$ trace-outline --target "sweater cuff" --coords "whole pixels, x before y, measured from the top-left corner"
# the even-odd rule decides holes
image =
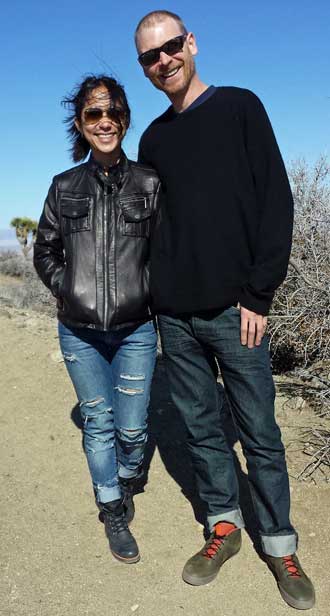
[[[265,292],[257,293],[249,288],[242,288],[240,295],[238,300],[241,306],[256,313],[260,315],[267,316],[269,312],[274,295],[274,292]]]

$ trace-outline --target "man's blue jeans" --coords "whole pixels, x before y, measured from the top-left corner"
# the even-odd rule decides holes
[[[67,369],[78,397],[83,424],[83,437],[84,447],[97,500],[104,503],[120,498],[119,475],[122,479],[135,477],[140,473],[147,436],[147,413],[150,395],[151,382],[157,353],[157,335],[152,321],[139,326],[104,332],[80,328],[68,328],[59,322],[59,336],[61,349]]]
[[[297,545],[297,535],[289,520],[290,500],[288,476],[280,431],[274,416],[275,391],[271,372],[267,337],[264,337],[261,346],[250,349],[240,343],[240,311],[233,306],[215,314],[175,318],[163,315],[158,318],[164,356],[173,400],[184,420],[187,431],[187,442],[193,462],[199,494],[207,506],[209,528],[219,521],[224,520],[234,523],[239,527],[244,526],[238,499],[238,485],[232,453],[228,445],[221,425],[217,384],[208,358],[211,352],[216,356],[247,464],[249,484],[257,518],[264,552],[275,557],[295,553]]]

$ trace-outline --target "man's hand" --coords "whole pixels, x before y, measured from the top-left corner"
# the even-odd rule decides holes
[[[240,305],[241,319],[241,345],[247,345],[249,349],[260,345],[263,337],[266,330],[267,324],[267,316],[260,315],[241,306]]]

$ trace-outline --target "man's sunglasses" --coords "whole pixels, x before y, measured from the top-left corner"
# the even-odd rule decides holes
[[[124,111],[121,109],[110,105],[107,109],[103,109],[96,107],[92,107],[84,110],[82,116],[83,114],[83,121],[87,124],[96,124],[105,116],[110,120],[120,125],[125,115]]]
[[[171,56],[183,50],[184,43],[187,37],[187,34],[182,34],[171,39],[167,41],[161,46],[157,48],[151,49],[143,53],[138,56],[138,60],[143,67],[147,67],[159,61],[161,51]]]

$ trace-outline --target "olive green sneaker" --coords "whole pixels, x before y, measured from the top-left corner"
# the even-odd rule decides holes
[[[304,572],[295,553],[293,555],[281,557],[273,557],[268,555],[264,555],[265,560],[269,566],[277,581],[278,587],[283,598],[290,606],[300,610],[313,608],[315,601],[315,593],[313,585],[311,581]]]
[[[220,522],[214,526],[214,530],[205,544],[201,551],[200,551],[188,560],[184,567],[182,575],[184,581],[192,585],[201,585],[209,583],[215,578],[224,562],[230,558],[238,552],[241,546],[241,531],[233,524],[226,522]]]

